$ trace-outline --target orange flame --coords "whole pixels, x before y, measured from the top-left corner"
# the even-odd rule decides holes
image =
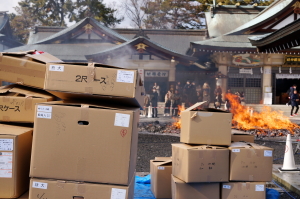
[[[176,120],[177,121],[173,123],[173,126],[178,129],[181,129],[181,118],[172,118]],[[180,116],[182,111],[186,110],[185,109],[185,107],[183,106],[178,105],[178,115]]]
[[[292,134],[294,130],[300,127],[290,121],[289,117],[283,115],[283,111],[273,111],[269,106],[264,106],[261,112],[253,112],[248,108],[240,104],[237,96],[229,93],[225,96],[230,102],[231,107],[230,111],[233,115],[232,123],[234,127],[239,129],[246,130],[250,130],[257,129],[259,134],[265,133],[264,130],[288,129]]]

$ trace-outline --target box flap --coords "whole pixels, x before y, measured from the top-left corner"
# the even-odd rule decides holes
[[[49,99],[53,98],[55,96],[53,96],[49,93],[46,92],[42,90],[31,88],[15,84],[11,85],[9,85],[1,87],[0,88],[0,93],[4,94],[5,93],[18,93],[26,96],[30,96],[38,98],[42,98]]]
[[[2,94],[6,93],[11,89],[13,88],[13,85],[8,85],[0,87],[0,93]]]
[[[167,161],[172,160],[172,157],[155,157],[154,161],[155,160],[162,161]]]
[[[63,61],[52,55],[48,53],[45,52],[41,54],[28,54],[24,56],[26,56],[36,60],[41,61],[46,63],[55,62],[63,62]]]
[[[0,135],[14,135],[12,136],[20,135],[29,131],[32,131],[33,129],[28,127],[24,127],[18,126],[8,125],[0,124],[0,128],[1,130]]]
[[[204,104],[205,103],[207,102],[205,101],[203,102],[199,102],[193,105],[185,110],[183,111],[190,111]]]
[[[158,166],[172,166],[172,160],[167,161],[159,160],[152,160],[152,162],[156,164]]]
[[[270,147],[268,147],[262,146],[254,143],[244,142],[234,142],[228,147],[231,148],[248,148],[261,149],[265,149]]]
[[[30,50],[26,51],[14,52],[3,52],[0,54],[7,55],[12,55],[25,56],[25,55],[34,53],[36,50]]]

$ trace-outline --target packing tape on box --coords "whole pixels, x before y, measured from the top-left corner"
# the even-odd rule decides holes
[[[252,156],[253,150],[251,149],[246,150],[247,152],[247,156],[248,158],[252,158]]]
[[[5,103],[10,101],[10,96],[3,96],[2,99],[3,102]]]
[[[56,186],[62,189],[64,189],[65,183],[65,181],[62,181],[58,180],[56,184]]]
[[[20,78],[17,78],[17,82],[15,83],[22,85],[24,84],[24,79]]]
[[[212,158],[215,159],[216,159],[216,150],[213,150],[212,153]]]
[[[84,194],[86,192],[86,188],[85,184],[76,184],[76,189],[78,194]]]
[[[33,100],[32,96],[26,96],[25,99],[25,110],[32,110],[32,104]]]
[[[84,158],[78,157],[77,162],[77,181],[81,181],[82,178],[84,178],[84,176],[86,168],[86,159]]]
[[[254,181],[254,176],[253,175],[249,175],[249,181]]]
[[[242,186],[243,184],[242,183],[238,183],[237,186],[238,191],[242,191]]]
[[[40,78],[44,78],[45,76],[45,72],[41,71],[39,71],[31,69],[19,67],[13,66],[9,66],[1,64],[0,67],[0,69],[6,72],[20,74],[24,75],[29,76]]]
[[[246,189],[249,190],[250,190],[250,183],[248,182],[246,182]]]
[[[207,139],[206,143],[207,145],[211,145],[211,139]]]
[[[10,122],[10,117],[8,116],[3,116],[2,119],[2,121],[6,122]]]
[[[28,60],[23,60],[20,62],[20,66],[25,67],[26,67],[27,61]]]
[[[84,104],[82,104],[81,107],[81,111],[80,120],[83,121],[89,121],[89,106]]]
[[[88,63],[87,70],[87,83],[90,83],[94,81],[95,77],[95,70],[94,63]]]
[[[197,118],[198,112],[195,112],[191,117],[191,119],[194,119],[196,116]]]
[[[91,87],[85,87],[85,93],[89,94],[93,94],[93,88]]]
[[[211,176],[209,175],[207,175],[207,181],[205,182],[211,182]]]
[[[203,151],[199,151],[199,158],[201,159],[205,158],[202,156],[204,156],[204,152]]]

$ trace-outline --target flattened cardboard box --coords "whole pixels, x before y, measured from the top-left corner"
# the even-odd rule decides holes
[[[11,122],[23,122],[32,123],[34,122],[35,108],[35,104],[43,102],[52,101],[54,100],[54,96],[44,91],[18,85],[10,85],[6,86],[0,87],[0,121]]]
[[[190,145],[179,143],[181,144],[172,144],[173,171],[173,175],[187,183],[198,182],[229,182],[229,150],[223,147],[209,146],[200,146]]]
[[[231,141],[234,142],[245,142],[254,143],[254,135],[246,134],[232,134]]]
[[[105,184],[82,183],[76,182],[62,181],[58,181],[47,179],[41,179],[31,178],[30,182],[30,186],[29,199],[43,198],[52,199],[91,199],[95,198],[108,199],[133,199],[134,195],[134,181],[135,177],[133,176],[131,181],[128,186],[113,185]]]
[[[166,157],[159,158],[161,157],[156,157],[155,160],[150,160],[150,164],[151,184],[151,190],[155,197],[156,198],[172,198],[171,184],[172,164],[172,158],[170,157],[166,158]]]
[[[7,53],[7,52],[0,53],[0,79],[7,82],[16,83],[24,85],[43,89],[44,85],[46,69],[46,63],[51,62],[62,62],[61,60],[53,56],[48,53],[38,54],[33,54],[37,52],[34,50],[23,52],[11,52]]]
[[[27,191],[29,187],[29,172],[31,151],[32,141],[32,128],[22,127],[17,126],[7,125],[0,124],[0,181],[0,198],[17,198]]]
[[[118,102],[118,104],[122,103],[134,106],[143,106],[144,88],[141,79],[137,70],[131,70],[95,63],[72,63],[50,64],[47,64],[46,80],[44,88],[55,95],[62,99],[87,98],[102,98],[110,101],[114,100]]]
[[[235,199],[248,198],[261,199],[265,199],[266,197],[266,183],[264,182],[231,182],[229,183],[222,183],[221,191],[222,199]]]
[[[186,183],[179,179],[173,176],[172,177],[172,199],[220,199],[220,183]]]
[[[205,102],[200,102],[185,110],[181,112],[181,131],[180,142],[191,144],[199,144],[214,145],[218,145],[229,146],[231,142],[231,126],[232,114],[218,109],[194,110],[192,110],[202,105]]]
[[[31,162],[30,177],[53,179],[58,179],[79,181],[128,185],[135,170],[136,163],[138,130],[137,128],[139,119],[139,108],[132,108],[122,109],[111,107],[103,107],[95,105],[86,105],[58,102],[41,103],[36,105],[36,115],[34,124],[33,150]]]
[[[262,146],[252,143],[234,142],[229,146],[230,152],[230,181],[242,181],[257,182],[263,181],[267,182],[272,180],[272,176],[273,154],[273,149],[268,147]]]

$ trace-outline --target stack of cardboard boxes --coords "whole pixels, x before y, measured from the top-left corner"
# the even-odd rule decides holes
[[[25,96],[24,106],[33,110],[35,103],[34,120],[34,131],[32,145],[32,153],[30,167],[30,184],[29,199],[34,198],[61,199],[66,198],[93,198],[100,197],[104,199],[132,199],[134,191],[134,181],[137,152],[139,109],[144,93],[143,85],[139,76],[137,70],[130,70],[94,63],[65,63],[46,53],[39,54],[34,51],[30,52],[2,54],[0,61],[0,79],[47,90],[64,101],[46,102],[52,100],[34,101],[36,97],[29,99]]]
[[[233,138],[238,141],[253,140],[253,137],[244,135],[234,136],[231,135],[231,126],[232,114],[230,113],[215,109],[198,110],[197,108],[203,103],[198,103],[181,113],[181,121],[182,127],[180,141],[183,143],[172,144],[172,176],[168,178],[164,176],[166,172],[170,172],[165,169],[163,160],[158,159],[151,161],[151,174],[153,179],[152,192],[157,195],[159,184],[165,184],[171,181],[171,190],[165,191],[169,194],[168,198],[179,199],[224,199],[247,198],[265,199],[266,195],[265,190],[265,182],[272,180],[272,175],[273,149],[248,142],[231,142]],[[157,178],[164,179],[164,182],[156,182]],[[170,165],[171,160],[167,163]],[[163,175],[158,172],[165,173]],[[164,198],[160,196],[156,198]]]

